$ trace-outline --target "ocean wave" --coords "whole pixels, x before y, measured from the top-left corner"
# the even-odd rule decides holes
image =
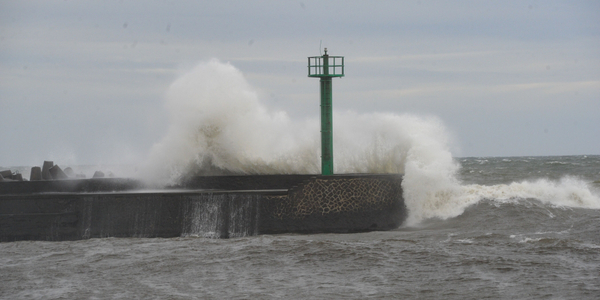
[[[143,174],[172,183],[186,176],[197,174],[315,174],[320,172],[320,142],[319,123],[317,119],[293,120],[284,111],[272,111],[264,105],[238,69],[229,64],[212,60],[200,64],[175,81],[168,90],[166,106],[171,116],[171,124],[166,136],[152,148]],[[406,162],[412,162],[408,169],[421,169],[434,174],[437,170],[449,168],[454,172],[458,167],[447,148],[449,136],[440,120],[434,117],[380,113],[362,114],[350,111],[336,112],[334,125],[335,173],[406,173]]]
[[[153,146],[146,165],[141,173],[150,178],[172,184],[190,175],[241,174],[318,174],[320,169],[319,124],[318,119],[292,120],[284,111],[273,111],[266,107],[238,69],[227,63],[212,60],[200,64],[175,81],[168,90],[166,105],[171,117],[171,124],[166,136]],[[544,180],[516,182],[506,185],[464,185],[456,178],[461,165],[452,157],[449,147],[451,136],[439,118],[385,113],[362,114],[350,111],[334,113],[334,125],[335,173],[404,173],[402,185],[408,213],[407,226],[415,225],[429,218],[447,219],[462,214],[467,207],[485,199],[502,202],[533,198],[552,205],[600,209],[600,200],[583,180],[568,176],[558,181]],[[476,159],[479,164],[490,164],[489,159]],[[503,162],[512,163],[512,159],[504,158]]]
[[[488,186],[478,185],[467,185],[463,186],[466,194],[473,198],[482,199],[491,199],[495,201],[507,202],[519,201],[519,199],[536,199],[544,203],[559,206],[600,209],[600,197],[595,195],[587,182],[578,178],[570,176],[566,176],[557,181],[545,179],[540,179],[533,181],[514,182],[510,184],[505,184]]]
[[[428,196],[421,198],[418,202],[412,201],[407,201],[410,212],[408,226],[416,225],[425,219],[430,218],[448,219],[461,215],[467,207],[484,200],[502,204],[510,203],[519,204],[528,199],[535,199],[546,205],[557,207],[600,209],[600,196],[594,193],[588,182],[575,177],[566,176],[556,181],[545,179],[540,179],[533,181],[514,182],[509,184],[489,185],[490,186],[473,184],[467,185],[451,185],[443,184],[429,188]]]

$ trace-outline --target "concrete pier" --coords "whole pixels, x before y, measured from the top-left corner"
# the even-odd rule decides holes
[[[394,229],[401,225],[406,216],[406,210],[402,196],[401,175],[357,175],[326,176],[304,175],[220,176],[201,176],[191,178],[181,186],[157,191],[144,190],[144,184],[130,179],[101,178],[77,180],[52,180],[29,182],[0,182],[0,241],[5,242],[23,240],[47,240],[54,241],[109,237],[161,237],[196,236],[223,238],[282,233],[358,232]]]

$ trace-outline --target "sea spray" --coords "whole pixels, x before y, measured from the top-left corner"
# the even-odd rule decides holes
[[[218,174],[317,173],[319,164],[319,154],[312,149],[318,149],[318,136],[312,132],[318,133],[318,122],[308,121],[301,124],[293,123],[285,112],[268,110],[259,100],[256,93],[247,82],[239,70],[227,63],[212,60],[200,64],[174,82],[167,91],[167,109],[170,113],[171,125],[165,138],[152,148],[147,169],[149,176],[174,183],[183,177],[196,174],[213,175]]]
[[[292,120],[285,112],[269,110],[261,101],[238,69],[227,63],[211,60],[200,64],[175,81],[168,89],[166,106],[172,120],[167,135],[152,148],[144,174],[171,184],[191,175],[240,174],[316,174],[320,171],[319,121],[313,118],[301,121]],[[476,185],[463,185],[456,177],[461,165],[453,158],[449,147],[452,138],[440,119],[432,116],[399,115],[390,113],[364,113],[334,111],[334,173],[404,173],[402,186],[409,215],[406,225],[413,226],[428,218],[451,218],[462,214],[467,207],[484,199],[503,201],[510,199],[534,198],[553,205],[593,208],[600,208],[600,200],[582,180],[565,178],[558,182],[543,180],[492,186]]]
[[[427,218],[436,217],[444,218],[459,215],[469,203],[465,203],[461,197],[460,185],[455,175],[461,166],[453,159],[449,149],[450,135],[441,121],[435,117],[423,117],[411,115],[398,115],[387,113],[358,114],[350,112],[334,114],[337,126],[334,130],[334,143],[338,143],[336,148],[337,160],[341,172],[372,173],[404,173],[402,184],[405,202],[409,211],[407,225],[414,225]]]
[[[148,163],[151,173],[158,176],[168,174],[170,179],[176,181],[181,176],[192,174],[263,174],[320,173],[319,122],[315,119],[292,121],[284,111],[272,111],[259,101],[256,93],[246,81],[240,71],[228,64],[212,60],[200,64],[173,83],[167,93],[167,108],[170,114],[171,125],[167,134],[161,142],[153,146]],[[432,152],[445,152],[441,156],[452,157],[446,147],[448,136],[441,122],[435,117],[426,118],[408,115],[401,116],[388,113],[361,114],[354,112],[336,112],[334,118],[335,173],[403,173],[407,156],[413,144],[427,143],[436,148]]]

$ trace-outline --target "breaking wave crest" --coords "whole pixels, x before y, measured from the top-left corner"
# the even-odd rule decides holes
[[[285,112],[278,111],[272,112],[259,102],[258,96],[239,71],[231,65],[212,60],[200,64],[174,82],[167,91],[166,106],[170,114],[171,124],[167,134],[161,142],[154,145],[149,157],[150,175],[156,178],[165,179],[175,182],[183,176],[194,174],[249,174],[272,173],[314,173],[317,169],[318,156],[311,151],[318,141],[313,136],[305,133],[318,129],[318,124],[311,122],[304,124],[293,123]]]
[[[551,206],[579,208],[600,209],[600,197],[592,192],[592,189],[586,181],[572,177],[565,177],[557,181],[545,179],[540,179],[533,181],[514,182],[510,184],[490,185],[450,185],[445,187],[439,186],[428,191],[422,186],[416,186],[415,188],[422,191],[417,195],[410,195],[411,186],[404,183],[405,191],[405,200],[410,211],[407,225],[416,225],[427,218],[435,218],[446,219],[461,215],[466,208],[483,200],[493,201],[499,203],[518,203],[526,199],[534,199]]]
[[[151,149],[145,172],[151,178],[173,184],[189,175],[246,174],[316,174],[320,172],[320,147],[319,124],[318,119],[293,120],[283,111],[272,111],[260,102],[258,95],[245,79],[240,71],[228,63],[211,60],[200,64],[179,78],[170,86],[166,96],[166,106],[170,115],[171,124],[166,136]],[[600,208],[600,199],[592,193],[583,181],[566,177],[558,183],[544,180],[492,186],[462,185],[456,177],[461,165],[453,159],[449,149],[450,135],[439,118],[385,113],[334,112],[334,125],[335,173],[405,173],[402,185],[409,214],[407,225],[415,225],[428,218],[449,218],[461,215],[465,208],[482,200],[509,201],[520,198],[534,198],[551,204],[579,207]]]
[[[174,82],[167,92],[166,106],[170,114],[171,124],[167,134],[162,141],[153,146],[147,164],[147,173],[155,178],[166,179],[173,183],[185,176],[200,174],[212,175],[223,174],[315,174],[320,172],[320,132],[318,118],[299,121],[292,120],[285,111],[272,111],[259,101],[257,94],[247,82],[240,71],[228,64],[212,60],[200,64]],[[362,114],[351,112],[334,112],[334,125],[335,173],[403,173],[408,157],[428,165],[440,152],[446,163],[457,169],[447,148],[448,141],[444,126],[437,118],[382,113]]]

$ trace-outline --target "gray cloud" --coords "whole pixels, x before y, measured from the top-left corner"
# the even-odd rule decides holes
[[[297,2],[267,1],[145,2],[133,1],[111,2],[20,1],[0,3],[0,119],[3,125],[0,131],[0,166],[39,164],[40,160],[64,157],[78,163],[124,163],[142,160],[153,143],[160,140],[168,123],[163,106],[165,90],[180,74],[200,61],[216,57],[239,68],[270,108],[287,110],[293,118],[317,118],[318,83],[306,76],[306,57],[319,54],[320,41],[335,55],[346,55],[346,77],[334,83],[334,108],[341,110],[406,112],[439,116],[455,134],[461,149],[454,155],[479,156],[578,154],[600,154],[600,100],[600,5],[593,1],[523,1],[473,2],[427,1],[403,3],[395,1],[309,1]]]

